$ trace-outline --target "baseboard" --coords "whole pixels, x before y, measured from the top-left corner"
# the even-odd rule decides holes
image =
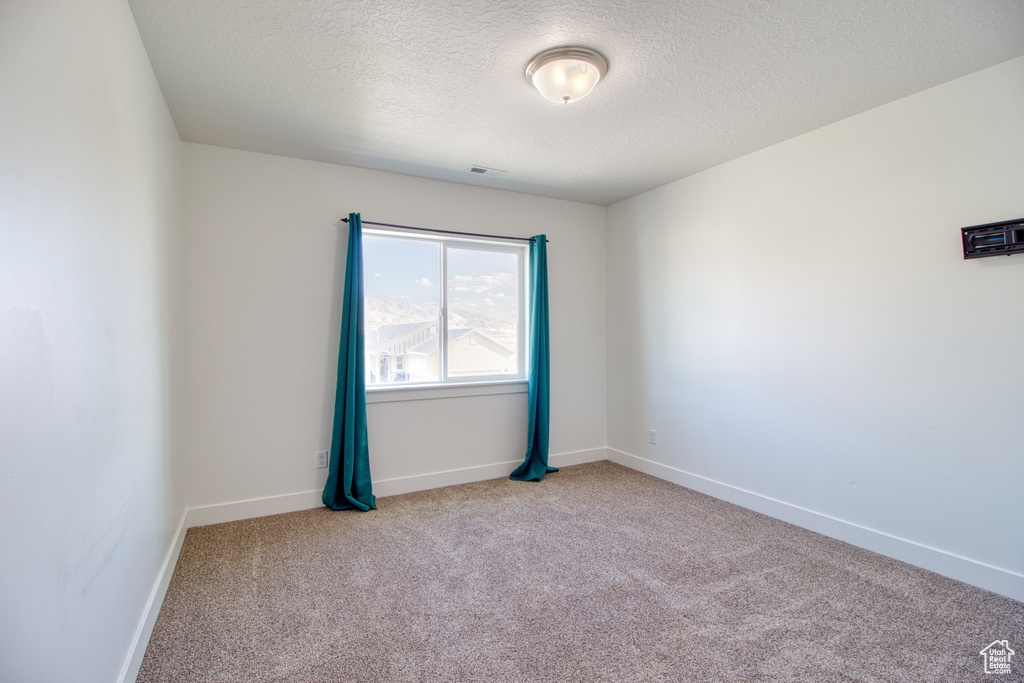
[[[804,508],[608,447],[608,459],[630,468],[801,527],[969,584],[1024,602],[1024,575],[983,563]]]
[[[565,467],[593,462],[597,462],[608,459],[608,450],[604,447],[596,448],[564,453],[556,454],[549,457],[549,465],[557,467]]]
[[[504,462],[405,477],[382,480],[373,482],[374,491],[377,496],[388,496],[448,486],[492,479],[506,477],[520,464],[521,460]],[[606,449],[595,449],[550,455],[548,461],[551,466],[560,467],[606,459]]]
[[[322,507],[322,489],[293,493],[191,508],[187,512],[187,527],[202,526]],[[506,477],[522,461],[517,460],[423,474],[373,481],[373,491],[377,498],[491,479]],[[561,467],[607,459],[607,451],[604,447],[549,455],[549,465]]]
[[[187,527],[203,526],[310,509],[323,506],[321,490],[306,491],[189,508],[187,512]]]
[[[154,586],[149,595],[144,612],[135,633],[127,656],[118,679],[118,683],[133,683],[137,679],[147,647],[182,547],[187,530],[187,511],[182,515],[171,544],[166,554]]]

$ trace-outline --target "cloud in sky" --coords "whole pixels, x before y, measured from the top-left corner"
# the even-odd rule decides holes
[[[515,273],[507,272],[498,272],[490,274],[457,275],[449,278],[449,290],[455,292],[464,292],[478,295],[493,292],[494,290],[515,288],[517,277]]]

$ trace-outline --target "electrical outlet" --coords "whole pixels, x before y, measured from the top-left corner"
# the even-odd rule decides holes
[[[648,432],[648,436],[649,444],[653,444],[652,445],[656,444],[656,431],[652,429],[651,428]]]
[[[318,451],[316,454],[316,469],[323,469],[328,467],[328,451],[324,450],[325,451]]]

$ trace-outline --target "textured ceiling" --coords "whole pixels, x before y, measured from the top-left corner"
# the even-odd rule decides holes
[[[673,2],[630,0],[493,1],[477,0],[129,0],[162,89],[183,140],[279,155],[345,164],[606,205],[891,101],[1024,54],[1024,0],[678,0]],[[547,102],[526,81],[522,72],[530,58],[543,49],[574,43],[602,51],[611,64],[607,78],[585,99],[567,106]],[[491,178],[467,172],[471,164],[506,170],[507,176]]]

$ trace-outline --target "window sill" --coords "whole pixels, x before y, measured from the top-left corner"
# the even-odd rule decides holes
[[[444,399],[483,396],[528,393],[528,383],[525,379],[494,382],[458,384],[416,385],[416,386],[377,388],[366,388],[366,403],[370,404],[409,401]]]

